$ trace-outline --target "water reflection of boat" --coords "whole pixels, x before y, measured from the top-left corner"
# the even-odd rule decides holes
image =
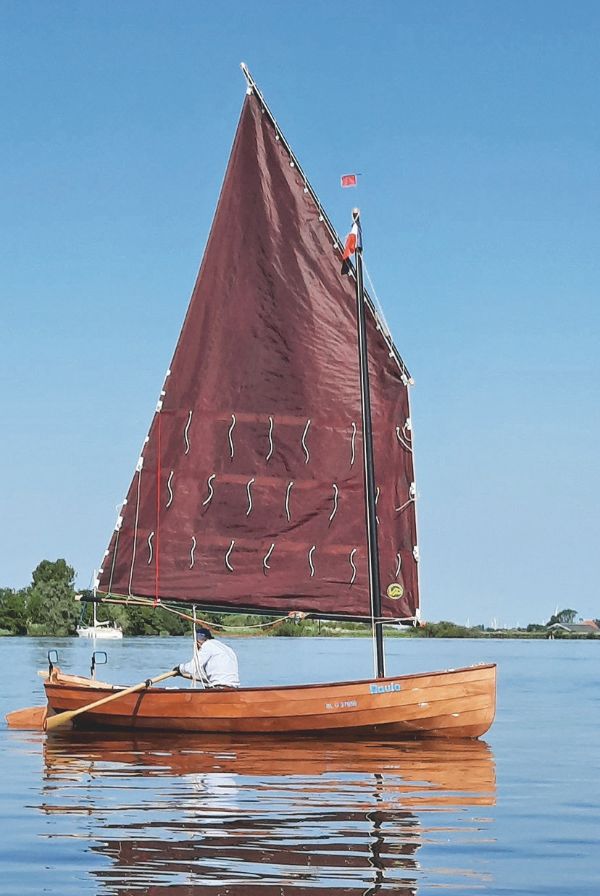
[[[323,741],[310,738],[278,740],[275,749],[272,740],[252,736],[246,739],[230,736],[195,737],[191,735],[134,735],[129,732],[103,732],[79,730],[48,738],[44,745],[46,772],[51,776],[56,769],[91,773],[107,764],[119,763],[136,766],[135,774],[165,776],[207,773],[229,773],[247,776],[319,775],[338,772],[361,774],[394,774],[406,781],[426,783],[439,789],[455,804],[459,794],[469,794],[471,801],[477,796],[485,804],[492,802],[495,785],[494,761],[486,742],[469,740],[436,741],[408,741],[399,743]]]
[[[127,896],[134,892],[143,896],[187,896],[203,885],[212,893],[239,896],[256,891],[262,894],[347,894],[389,892],[413,896],[426,875],[441,873],[424,861],[438,839],[445,849],[452,838],[467,837],[473,849],[473,815],[479,828],[487,824],[480,811],[495,804],[495,773],[492,752],[484,742],[466,741],[388,744],[281,740],[274,751],[271,743],[225,737],[212,738],[136,736],[78,731],[47,739],[43,745],[47,788],[43,811],[65,816],[65,824],[73,824],[82,810],[88,815],[88,847],[111,862],[95,872],[107,892]],[[442,869],[455,887],[466,873],[471,885],[481,881],[476,869],[460,872]]]

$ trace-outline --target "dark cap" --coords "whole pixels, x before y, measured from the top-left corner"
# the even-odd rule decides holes
[[[196,639],[204,639],[208,640],[213,638],[212,632],[208,629],[203,627],[196,627]]]

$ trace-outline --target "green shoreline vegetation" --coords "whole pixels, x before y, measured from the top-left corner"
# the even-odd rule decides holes
[[[84,614],[91,616],[89,603],[75,601],[75,571],[63,558],[55,561],[42,561],[33,572],[31,585],[23,589],[0,588],[0,636],[43,636],[66,637],[75,635],[78,624],[89,624]],[[548,627],[556,623],[573,624],[578,614],[574,609],[564,609],[551,617],[546,624],[531,623],[520,629],[496,629],[478,625],[469,628],[450,621],[427,623],[418,626],[385,626],[387,637],[480,638],[525,638],[600,639],[600,633],[574,634],[560,630],[549,633]],[[371,635],[371,625],[362,623],[307,619],[296,621],[289,618],[266,630],[258,627],[268,621],[268,617],[246,614],[207,613],[202,616],[206,622],[226,627],[222,634],[250,635],[295,637],[299,636],[362,637]],[[97,609],[98,622],[110,621],[119,625],[126,636],[153,635],[160,636],[185,635],[190,633],[190,622],[157,607],[118,606],[99,603]]]

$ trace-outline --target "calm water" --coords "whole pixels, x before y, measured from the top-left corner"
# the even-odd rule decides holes
[[[112,894],[120,896],[189,896],[193,893],[270,896],[334,894],[436,894],[440,892],[498,894],[598,894],[600,890],[600,644],[567,642],[396,640],[388,643],[388,674],[454,667],[480,661],[496,661],[500,665],[497,721],[483,742],[453,745],[404,745],[236,741],[176,736],[17,732],[0,726],[1,801],[0,890],[1,894]],[[368,640],[275,639],[235,641],[245,685],[367,677],[372,673]],[[46,667],[46,650],[57,646],[63,670],[87,674],[93,645],[83,640],[13,639],[0,639],[1,713],[42,702],[42,685],[35,671]],[[110,661],[98,676],[116,683],[134,683],[188,658],[190,643],[185,639],[125,639],[122,643],[104,644]]]

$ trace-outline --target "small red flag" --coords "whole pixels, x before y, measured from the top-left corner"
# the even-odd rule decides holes
[[[348,174],[341,176],[341,185],[343,188],[348,187],[353,187],[357,185],[357,174]]]
[[[345,244],[342,256],[342,260],[346,260],[355,254],[357,248],[362,249],[362,236],[360,222],[356,218],[349,233],[346,238]]]
[[[346,238],[342,259],[345,260],[351,257],[355,253],[357,244],[357,230],[355,225],[347,236]]]

